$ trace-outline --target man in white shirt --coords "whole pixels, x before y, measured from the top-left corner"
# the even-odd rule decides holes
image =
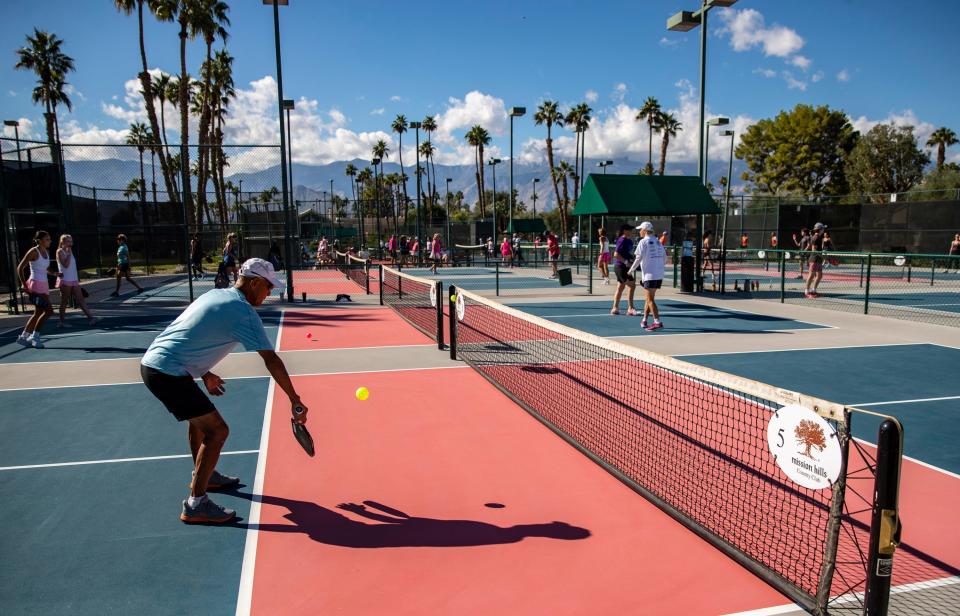
[[[659,317],[659,311],[655,301],[655,296],[657,289],[661,288],[665,269],[666,252],[654,233],[654,228],[651,222],[645,221],[638,226],[641,238],[638,243],[635,259],[628,272],[631,276],[639,268],[642,273],[642,285],[645,296],[645,302],[641,326],[649,332],[663,327]],[[647,317],[652,313],[654,322],[648,327],[647,323]]]

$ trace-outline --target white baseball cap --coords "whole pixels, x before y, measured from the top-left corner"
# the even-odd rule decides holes
[[[814,230],[826,229],[828,227],[821,222],[817,222],[814,226]]]
[[[264,259],[256,258],[250,258],[241,265],[239,275],[246,278],[262,278],[266,280],[279,290],[283,290],[285,286],[277,277],[276,273],[272,264]]]
[[[652,223],[648,221],[645,221],[635,228],[639,230],[644,230],[650,232],[654,230]]]

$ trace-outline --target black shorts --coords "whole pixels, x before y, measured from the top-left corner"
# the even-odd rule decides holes
[[[623,284],[634,283],[636,278],[628,273],[629,267],[625,264],[621,263],[617,263],[614,268],[615,275],[618,283]]]
[[[162,402],[169,412],[175,416],[178,421],[183,421],[202,416],[217,410],[208,396],[203,392],[191,376],[176,376],[167,374],[155,369],[141,364],[140,371],[143,382],[153,395]]]
[[[118,264],[118,271],[121,273],[129,273],[130,269],[130,267],[129,262],[125,263],[122,263]]]
[[[29,293],[29,303],[37,307],[37,308],[44,309],[51,305],[48,295],[43,294]]]
[[[651,289],[653,290],[662,288],[662,279],[653,280],[643,281],[642,285],[644,289]]]

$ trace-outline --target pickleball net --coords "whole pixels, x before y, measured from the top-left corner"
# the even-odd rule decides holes
[[[370,292],[370,262],[348,253],[343,253],[335,250],[335,260],[337,269],[349,279],[352,280],[362,288],[368,295]]]
[[[443,307],[443,287],[442,282],[410,275],[390,267],[381,266],[380,281],[381,304],[388,306],[410,324],[437,342],[440,348],[444,348]]]
[[[615,476],[806,609],[818,615],[862,610],[867,579],[872,503],[845,502],[850,441],[850,408],[646,351],[548,321],[452,286],[458,300],[451,307],[450,349],[521,406]],[[841,446],[843,465],[839,479],[827,489],[808,489],[787,479],[769,451],[767,430],[772,414],[785,405],[801,405],[827,420]]]

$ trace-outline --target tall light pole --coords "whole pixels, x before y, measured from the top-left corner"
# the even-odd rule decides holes
[[[381,162],[381,158],[374,158],[370,161],[374,168],[376,217],[377,239],[377,251],[378,259],[382,260],[382,235],[380,221],[381,210],[379,182],[378,166]]]
[[[288,178],[290,194],[291,214],[292,218],[299,223],[299,214],[297,210],[297,203],[294,193],[294,183],[292,171],[292,138],[290,118],[291,111],[295,109],[295,102],[291,99],[285,99],[282,106],[286,114],[287,152],[287,156]],[[297,226],[299,230],[299,224]]]
[[[685,32],[700,26],[700,73],[699,96],[698,134],[698,173],[702,183],[706,183],[704,157],[705,78],[706,72],[707,14],[711,8],[732,6],[738,0],[702,0],[700,9],[694,12],[682,11],[675,14],[667,20],[667,30]],[[702,228],[703,222],[702,216],[697,218],[696,246],[695,263],[696,271],[695,275],[696,289],[702,291],[703,283],[701,276],[702,242]]]
[[[704,149],[706,153],[704,163],[704,183],[705,185],[709,183],[708,167],[709,165],[709,127],[714,126],[724,126],[729,124],[729,118],[723,117],[715,117],[706,121],[707,128],[704,133]]]
[[[419,137],[419,132],[422,122],[410,122],[409,127],[415,129],[416,170],[415,168],[416,184],[416,236],[419,240],[421,233],[421,189]]]
[[[364,230],[364,215],[362,205],[362,188],[363,182],[359,179],[355,179],[357,196],[354,206],[357,219],[358,226],[357,230],[359,243],[357,247],[358,252],[361,248],[362,249],[366,240]]]
[[[601,167],[603,171],[603,175],[606,175],[606,168],[609,166],[614,164],[614,161],[610,160],[605,160],[607,161],[602,161],[597,163],[597,167]]]
[[[279,5],[288,5],[288,0],[262,0],[264,5],[273,5],[276,62],[277,72],[277,82],[278,116],[280,132],[281,174],[281,187],[283,198],[283,206],[286,217],[285,232],[285,257],[287,272],[287,297],[289,302],[294,295],[293,275],[291,266],[292,262],[290,228],[290,204],[288,196],[288,189],[286,142],[287,136],[284,129],[283,116],[283,96],[281,50],[280,46]],[[185,192],[189,191],[189,186],[185,183]]]
[[[334,199],[334,180],[332,177],[329,182],[330,184],[330,206],[328,212],[331,212],[331,234],[336,238],[336,232],[334,227],[332,223],[334,218],[338,218],[336,211]]]
[[[15,136],[15,140],[18,162],[18,167],[20,162],[22,162],[20,149],[19,136],[19,130],[18,132],[19,122],[16,120],[4,120],[4,126],[11,127],[14,129]]]
[[[537,194],[537,185],[541,180],[538,178],[533,178],[533,194],[532,198],[533,206],[533,217],[536,218],[536,203],[538,199]]]
[[[721,242],[722,250],[725,251],[726,239],[726,232],[731,189],[732,179],[732,165],[735,136],[735,130],[723,130],[718,134],[723,137],[730,137],[730,151],[729,155],[727,181],[725,188],[725,197],[724,212],[721,236],[722,240]]]
[[[496,213],[496,165],[502,162],[502,160],[497,158],[490,158],[488,162],[492,169],[493,177],[493,195],[491,212],[492,214],[492,228],[493,232],[492,237],[496,246],[497,238]]]
[[[452,178],[446,178],[446,238],[445,245],[448,250],[451,250],[451,254],[452,256],[451,241],[451,231],[450,208],[450,200],[451,196],[450,189],[450,183],[452,182]]]
[[[513,212],[514,204],[513,171],[514,158],[513,147],[513,121],[514,117],[520,117],[524,115],[526,111],[525,107],[512,107],[509,112],[510,122],[510,163],[509,170],[510,182],[508,228],[512,231]],[[496,199],[496,195],[494,193],[494,203]]]

